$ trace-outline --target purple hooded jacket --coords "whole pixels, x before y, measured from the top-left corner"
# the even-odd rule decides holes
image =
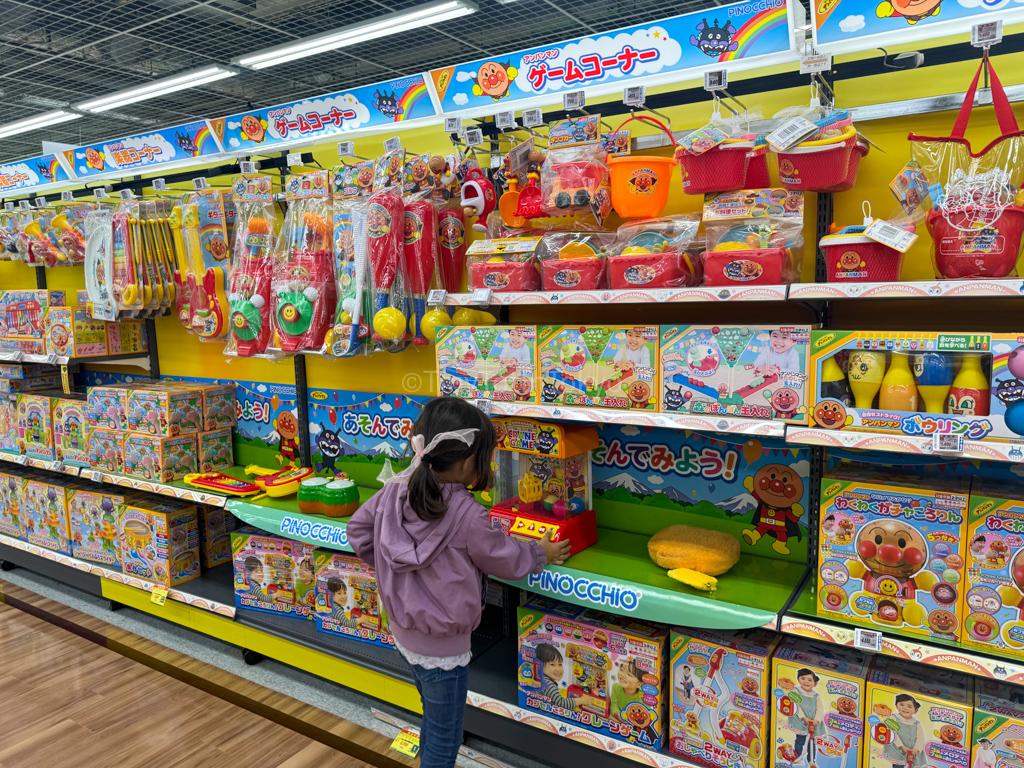
[[[375,569],[382,603],[389,614],[391,632],[403,647],[416,654],[428,656],[456,656],[470,651],[471,634],[480,622],[484,598],[484,574],[514,581],[542,571],[547,560],[541,544],[514,539],[491,527],[486,509],[461,484],[443,484],[442,490],[449,498],[446,514],[439,520],[422,521],[408,503],[408,485],[395,482],[389,483],[356,511],[347,525],[348,540],[357,556]]]

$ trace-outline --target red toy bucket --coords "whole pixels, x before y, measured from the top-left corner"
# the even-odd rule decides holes
[[[866,140],[858,137],[858,140],[851,154],[848,173],[844,181],[837,185],[824,191],[832,193],[849,191],[854,187],[862,158],[868,154],[870,146]]]
[[[1000,211],[990,206],[970,205],[949,215],[937,210],[929,212],[927,222],[934,241],[935,265],[940,276],[946,278],[1001,278],[1013,274],[1020,251],[1021,238],[1024,233],[1024,207],[1012,205]],[[977,226],[980,221],[985,226]]]
[[[732,191],[744,188],[746,178],[749,153],[754,143],[746,140],[721,144],[701,154],[694,154],[683,148],[676,150],[675,157],[683,175],[683,186],[685,194],[699,194]]]
[[[821,192],[845,183],[850,171],[851,157],[857,142],[855,128],[851,125],[844,132],[840,140],[825,140],[805,142],[777,154],[777,160],[780,182],[783,187],[788,189]]]
[[[903,254],[896,250],[871,239],[863,236],[864,226],[854,226],[845,228],[834,234],[823,237],[819,243],[825,256],[829,282],[886,282],[899,280]]]
[[[672,157],[630,155],[605,157],[610,170],[611,199],[614,210],[621,218],[653,218],[659,216],[667,203],[672,176],[673,162]],[[666,133],[674,148],[676,143],[671,131],[659,121],[645,116],[631,116],[620,125],[616,132],[633,119],[653,124]],[[612,146],[613,133],[608,139],[608,146]]]
[[[769,147],[765,144],[748,153],[748,161],[743,189],[759,189],[771,187],[767,155]]]
[[[723,251],[706,251],[703,255],[706,285],[739,287],[747,285],[777,285],[783,283],[783,273],[788,254],[784,247],[773,248]]]
[[[608,259],[610,283],[612,289],[688,287],[699,285],[703,274],[703,266],[701,261],[685,253],[655,253],[613,256]]]
[[[605,280],[606,260],[599,258],[582,258],[580,259],[554,259],[541,262],[543,290],[548,291],[575,290],[596,290],[605,287]]]
[[[473,288],[490,288],[495,292],[516,292],[538,290],[540,286],[540,276],[535,264],[531,262],[505,262],[501,263],[474,263],[469,265]]]

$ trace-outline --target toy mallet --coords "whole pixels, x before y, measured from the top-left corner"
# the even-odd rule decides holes
[[[436,215],[432,204],[426,201],[415,201],[405,206],[405,227],[404,250],[406,266],[413,295],[415,319],[413,345],[422,346],[429,343],[423,334],[420,325],[426,310],[426,297],[429,290],[435,269],[437,240],[437,224]]]
[[[400,197],[387,191],[376,193],[370,197],[367,224],[369,264],[375,293],[374,302],[373,341],[393,341],[403,337],[405,330],[405,318],[401,310],[391,307],[390,292],[396,276],[400,257],[404,252],[404,207]],[[400,324],[396,315],[402,315]]]

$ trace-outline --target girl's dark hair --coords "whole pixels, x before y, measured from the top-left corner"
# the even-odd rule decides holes
[[[448,501],[435,473],[444,473],[456,464],[472,457],[476,480],[469,490],[486,490],[492,483],[491,463],[497,441],[494,429],[489,418],[473,405],[458,398],[435,398],[426,405],[413,427],[412,435],[422,435],[427,446],[437,434],[465,429],[478,429],[471,446],[457,439],[445,440],[427,453],[409,481],[409,503],[420,519],[426,521],[436,520],[444,517]]]
[[[327,589],[332,595],[343,588],[347,591],[347,584],[344,579],[337,577],[333,577],[327,580]]]
[[[262,563],[259,558],[253,556],[249,556],[245,559],[244,564],[245,568],[250,572],[258,568],[262,568]]]
[[[819,678],[811,669],[807,668],[800,668],[797,673],[797,679],[806,675],[811,675],[816,686],[819,681]]]
[[[543,663],[547,663],[563,659],[562,655],[555,645],[545,643],[537,644],[536,651],[537,658]]]
[[[904,693],[899,693],[895,698],[895,704],[903,703],[907,701],[912,702],[917,712],[920,708],[920,704],[912,695]]]
[[[627,673],[635,678],[638,682],[642,682],[642,676],[643,674],[640,670],[634,657],[630,657],[625,664],[622,665]]]

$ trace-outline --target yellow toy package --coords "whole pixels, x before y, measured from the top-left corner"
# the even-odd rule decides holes
[[[979,680],[974,701],[974,727],[972,731],[972,751],[971,768],[1018,768],[1024,761],[1024,705],[1021,688],[992,680]]]

